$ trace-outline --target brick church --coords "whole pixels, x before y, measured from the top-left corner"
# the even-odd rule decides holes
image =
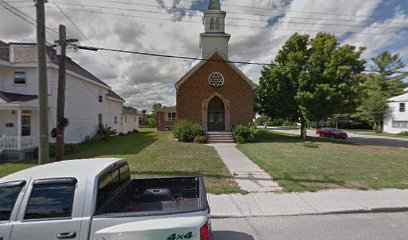
[[[205,32],[200,34],[200,45],[203,60],[186,73],[175,85],[177,94],[176,99],[176,108],[164,108],[158,111],[158,130],[162,130],[171,129],[172,123],[176,120],[186,119],[201,124],[205,131],[230,131],[235,126],[252,121],[254,115],[253,111],[254,89],[255,86],[249,78],[232,63],[228,61],[228,45],[231,35],[225,32],[225,22],[226,12],[221,10],[219,0],[210,0],[208,10],[204,12],[203,23],[205,27]]]

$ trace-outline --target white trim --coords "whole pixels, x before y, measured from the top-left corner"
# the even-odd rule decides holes
[[[120,102],[125,103],[126,101],[119,99],[108,96],[105,97],[109,100],[117,101]]]
[[[237,72],[252,88],[253,89],[255,89],[255,85],[241,70],[228,60],[222,52],[217,49],[216,49],[204,60],[203,60],[197,64],[184,75],[180,80],[175,83],[175,87],[177,91],[181,85],[187,80],[200,68],[206,63],[208,59],[212,58],[215,54],[217,54]]]

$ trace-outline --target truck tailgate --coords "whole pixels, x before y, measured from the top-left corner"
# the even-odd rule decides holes
[[[121,224],[99,230],[95,234],[95,239],[116,240],[168,240],[200,240],[200,228],[209,228],[206,224],[208,220],[207,217],[201,216],[192,216],[190,217],[181,217],[171,218],[153,219],[140,221]]]

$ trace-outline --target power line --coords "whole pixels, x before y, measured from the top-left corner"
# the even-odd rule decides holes
[[[380,29],[388,29],[392,28],[400,30],[404,29],[408,30],[408,27],[399,27],[389,26],[385,27],[379,26],[359,26],[347,24],[329,23],[324,23],[302,22],[287,22],[282,21],[278,23],[282,23],[295,24],[308,25],[313,24],[326,26],[345,27],[365,28]],[[149,13],[160,14],[169,14],[169,12],[164,13],[164,12],[153,11],[149,10],[134,9],[124,8],[102,6],[98,5],[86,4],[64,3],[59,3],[61,4],[71,6],[91,7],[94,8],[116,10],[135,12]],[[244,18],[228,17],[228,19],[233,20],[240,20],[257,22],[268,23],[268,20],[254,19]],[[196,12],[195,10],[182,8],[177,8],[173,11],[181,10],[183,11]],[[142,4],[138,4],[136,5],[147,6],[153,6],[155,5]],[[200,17],[198,16],[189,16],[192,17]],[[296,19],[296,16],[291,18]]]
[[[349,33],[359,35],[383,36],[402,37],[406,38],[408,35],[396,34],[392,32],[381,32],[377,33],[369,32],[344,31],[320,30],[306,29],[284,28],[273,26],[254,26],[235,24],[225,24],[225,26],[241,28],[245,28],[270,29],[277,31],[305,32],[306,31],[313,32],[317,33],[322,31],[334,34],[345,34]],[[146,19],[162,21],[166,21],[168,22],[173,20],[166,18],[160,18],[148,16],[132,15],[121,13],[111,13],[85,9],[69,8],[63,7],[63,9],[75,11],[74,13],[83,12],[98,14],[109,15],[123,17],[128,17]],[[191,21],[184,20],[176,22],[191,23],[196,24],[202,22],[195,21]]]
[[[90,40],[79,28],[64,12],[56,3],[54,0],[52,0],[52,1],[57,8],[58,8],[61,13],[74,27],[88,42],[92,44],[92,43]],[[103,58],[114,71],[120,77],[124,80],[128,82],[130,81],[113,65],[111,61],[110,61],[105,57],[103,53],[100,53],[100,54]],[[148,99],[144,94],[142,91],[142,95],[147,99]]]
[[[129,54],[133,54],[146,56],[157,57],[168,58],[184,60],[202,61],[217,62],[222,62],[236,64],[252,65],[265,66],[270,66],[275,64],[271,63],[250,62],[246,61],[238,61],[222,60],[210,59],[194,57],[182,56],[164,54],[152,53],[136,51],[119,49],[112,48],[98,47],[75,45],[78,49],[79,49],[91,51],[107,51],[123,53]],[[380,71],[374,70],[365,70],[365,72],[378,72]],[[408,72],[402,71],[398,71],[394,73],[408,73]]]

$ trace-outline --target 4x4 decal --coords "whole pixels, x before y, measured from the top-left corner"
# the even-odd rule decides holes
[[[193,236],[192,232],[189,232],[189,233],[182,235],[184,234],[177,234],[175,233],[169,236],[166,240],[178,240],[191,239]]]

